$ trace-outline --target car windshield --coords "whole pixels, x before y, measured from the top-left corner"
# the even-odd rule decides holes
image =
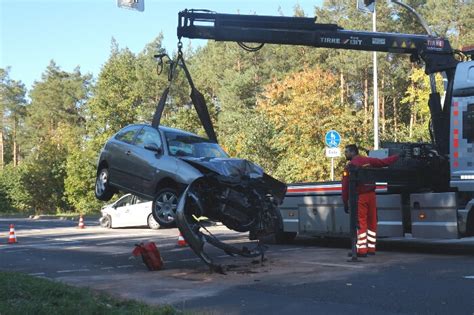
[[[228,156],[218,144],[209,141],[209,140],[195,136],[186,134],[169,132],[165,132],[165,135],[168,145],[169,154],[175,156],[203,157],[216,158],[227,158]]]

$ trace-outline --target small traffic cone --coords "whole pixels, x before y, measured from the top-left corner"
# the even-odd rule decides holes
[[[178,238],[178,243],[176,244],[180,247],[183,247],[188,245],[186,241],[183,237],[180,231]]]
[[[83,217],[84,216],[80,215],[78,226],[79,229],[83,229],[85,228],[84,219],[83,221]]]
[[[14,228],[14,224],[10,224],[10,229],[8,243],[10,244],[17,243],[17,241]]]

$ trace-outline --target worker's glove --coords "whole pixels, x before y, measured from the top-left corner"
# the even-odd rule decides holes
[[[344,212],[348,214],[349,214],[349,208],[348,204],[344,204]]]

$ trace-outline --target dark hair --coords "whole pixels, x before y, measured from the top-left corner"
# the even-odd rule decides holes
[[[346,145],[345,149],[357,155],[359,154],[359,152],[358,147],[354,144],[348,144],[350,145]]]

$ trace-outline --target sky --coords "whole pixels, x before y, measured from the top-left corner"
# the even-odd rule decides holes
[[[118,8],[116,0],[0,0],[0,68],[10,67],[10,78],[22,81],[29,90],[35,81],[39,81],[51,59],[64,71],[72,71],[76,66],[80,66],[81,72],[93,74],[96,79],[102,66],[110,55],[111,39],[115,38],[121,48],[127,47],[136,54],[162,32],[164,36],[164,47],[170,52],[175,51],[177,42],[176,31],[179,11],[186,9],[207,9],[222,13],[231,13],[273,15],[279,15],[279,7],[285,16],[292,16],[294,6],[298,3],[308,16],[314,16],[314,7],[321,4],[322,0],[154,0],[145,0],[145,11],[141,12]],[[202,40],[191,40],[192,47],[196,47],[206,42]],[[186,48],[188,40],[183,41]]]

